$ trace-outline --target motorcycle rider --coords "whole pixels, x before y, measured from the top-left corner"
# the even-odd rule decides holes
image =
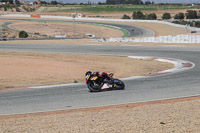
[[[98,73],[100,72],[93,72],[89,71],[85,73],[86,82],[87,86],[91,93],[92,92],[97,92],[111,90],[120,90],[124,89],[125,85],[126,84],[122,83],[124,82],[118,79],[114,79],[113,76],[112,72],[111,74],[106,74],[108,73],[104,72],[101,74]]]
[[[93,73],[91,71],[87,71],[85,75],[85,76],[90,75]]]
[[[102,72],[101,76],[104,78],[103,82],[106,83],[112,83],[111,78],[113,74],[111,75],[110,73],[109,76],[106,72]]]
[[[111,79],[113,75],[113,73],[110,73],[109,76],[106,72],[102,72],[101,76],[99,73],[100,72],[93,72],[94,76],[95,75],[96,75],[102,78],[101,82],[106,83],[112,84],[113,82]],[[88,75],[93,73],[90,71],[88,71],[88,73],[87,71],[85,75]]]
[[[102,77],[102,81],[103,83],[107,83],[112,84],[114,82],[111,80],[113,75],[112,73],[108,75],[106,72],[102,72],[102,74],[98,76]],[[96,72],[96,73],[100,74],[97,72]]]

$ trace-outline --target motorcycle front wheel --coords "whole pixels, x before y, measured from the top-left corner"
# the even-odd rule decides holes
[[[87,86],[91,93],[92,92],[100,92],[101,90],[101,85],[100,85],[96,83],[94,82],[96,81],[91,81],[87,83]]]

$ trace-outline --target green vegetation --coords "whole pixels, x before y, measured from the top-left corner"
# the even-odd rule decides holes
[[[197,11],[193,10],[187,10],[186,17],[188,19],[197,19],[198,17]]]
[[[3,7],[5,12],[6,10],[7,12],[7,7],[6,6]]]
[[[174,18],[175,19],[184,19],[185,17],[184,13],[179,13],[175,15]]]
[[[156,8],[129,8],[119,7],[109,6],[107,7],[86,7],[70,8],[59,8],[55,10],[50,11],[53,12],[74,12],[74,10],[82,12],[127,12],[138,11],[142,10],[140,11],[149,10],[156,10]]]
[[[147,17],[142,13],[144,12],[138,11],[137,12],[133,12],[132,18],[135,19],[145,19]]]
[[[130,17],[128,15],[124,14],[122,18],[123,19],[130,19]]]
[[[150,14],[147,14],[146,17],[147,20],[157,20],[157,15],[154,13]]]
[[[19,8],[17,7],[16,6],[16,11],[19,12],[21,12]]]
[[[174,19],[184,19],[186,16],[186,19],[196,19],[200,18],[200,10],[199,13],[195,10],[187,10],[187,13],[183,14],[185,13],[179,13],[174,16]]]
[[[161,122],[160,123],[160,124],[165,125],[167,123]]]
[[[9,3],[11,4],[4,4],[0,5],[0,10],[4,9],[2,10],[5,11],[9,11],[16,12],[14,11],[18,12],[21,12],[21,8],[22,8],[26,11],[28,12],[32,12],[36,10],[36,8],[31,7],[33,6],[27,5],[21,5],[20,1],[19,0],[15,0],[16,4],[15,4],[12,2]]]
[[[20,31],[19,34],[19,38],[27,38],[28,36],[27,32],[23,31]]]
[[[46,9],[43,11],[50,12],[74,12],[75,10],[79,12],[126,12],[143,11],[151,11],[162,10],[166,10],[181,9],[179,10],[186,9],[193,9],[198,7],[193,7],[185,5],[45,5]],[[51,8],[52,7],[54,8]]]
[[[130,4],[139,5],[144,4],[142,0],[106,0],[106,4]]]
[[[32,12],[35,11],[35,8],[28,7],[26,6],[22,6],[23,9],[28,12]]]
[[[76,81],[75,79],[73,83],[78,83],[77,79]]]
[[[156,20],[157,19],[157,15],[155,13],[147,14],[143,14],[143,12],[139,11],[135,12],[134,11],[132,17],[133,19],[137,19],[150,20]]]
[[[172,23],[184,25],[191,25],[189,26],[200,28],[200,21],[190,21],[178,20],[180,21],[176,20],[172,22]]]
[[[164,13],[162,17],[162,19],[167,20],[167,19],[171,19],[171,14],[169,13]]]
[[[0,9],[3,8],[5,12],[6,11],[8,11],[6,10],[11,9],[18,8],[18,6],[13,4],[9,4],[5,5],[0,5]]]

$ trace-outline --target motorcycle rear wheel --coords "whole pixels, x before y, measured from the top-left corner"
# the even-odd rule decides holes
[[[116,85],[115,88],[117,90],[122,90],[126,87],[125,86],[124,82],[118,79],[117,80],[119,81],[114,84]]]

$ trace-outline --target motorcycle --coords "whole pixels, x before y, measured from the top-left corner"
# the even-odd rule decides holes
[[[85,74],[86,78],[86,82],[87,86],[91,93],[92,92],[98,92],[102,91],[115,90],[122,90],[126,87],[125,86],[124,82],[118,79],[114,79],[113,76],[115,74],[109,74],[109,79],[105,78],[97,72],[98,73],[93,73],[89,71]]]

